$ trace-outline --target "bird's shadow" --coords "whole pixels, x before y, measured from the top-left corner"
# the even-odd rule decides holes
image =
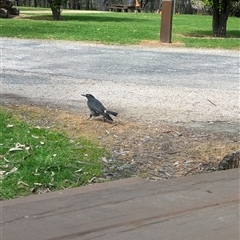
[[[86,119],[89,121],[94,121],[103,122],[104,123],[105,122],[111,124],[115,123],[116,122],[112,121],[102,118],[94,118],[90,119]]]

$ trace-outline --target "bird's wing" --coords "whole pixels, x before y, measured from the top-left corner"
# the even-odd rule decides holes
[[[113,121],[113,120],[109,115],[107,112],[106,108],[105,108],[99,100],[95,99],[93,100],[95,101],[88,101],[88,106],[90,110],[98,114],[101,114],[102,115],[107,119],[111,121]]]
[[[96,99],[94,99],[94,101],[89,100],[87,104],[88,104],[89,109],[93,111],[101,114],[104,113],[105,109],[106,110],[104,106],[103,106],[101,102]]]

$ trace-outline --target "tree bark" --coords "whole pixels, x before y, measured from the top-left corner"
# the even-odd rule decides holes
[[[51,8],[53,17],[53,20],[57,20],[57,21],[61,20],[61,15],[60,6],[57,8],[53,8],[55,9]]]
[[[220,37],[225,38],[226,36],[226,34],[227,22],[230,10],[230,0],[213,0],[213,16],[212,27],[213,37]]]
[[[85,10],[89,10],[90,8],[90,0],[86,0],[86,5]]]
[[[48,0],[50,7],[52,11],[53,20],[61,20],[61,2],[62,4],[61,0]]]
[[[107,10],[108,0],[98,0],[98,10],[101,11],[106,11]]]

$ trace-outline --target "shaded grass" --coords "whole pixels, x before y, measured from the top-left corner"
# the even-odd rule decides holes
[[[174,19],[175,23],[177,23],[173,25],[173,41],[184,42],[186,47],[198,47],[213,48],[236,49],[240,47],[240,31],[239,19],[234,17],[230,17],[228,21],[227,38],[212,38],[212,28],[211,30],[212,23],[212,16],[194,15],[177,15]]]
[[[14,198],[20,196],[25,196],[34,193],[39,193],[75,187],[87,184],[91,178],[101,176],[102,172],[102,162],[100,158],[109,154],[106,151],[90,141],[83,139],[72,140],[62,134],[55,131],[51,131],[37,127],[32,127],[23,122],[17,120],[11,115],[5,111],[1,110],[0,119],[1,134],[0,151],[0,200]]]
[[[38,7],[34,7],[22,6],[18,7],[20,6],[17,7],[20,8],[21,11],[51,11],[51,9],[50,8]]]
[[[52,21],[52,17],[51,13],[24,13],[23,18],[17,19],[0,19],[1,29],[0,36],[5,37],[48,39],[80,41],[88,41],[105,43],[110,44],[138,44],[142,41],[148,40],[158,42],[160,34],[160,20],[161,16],[157,14],[133,13],[112,13],[108,12],[104,13],[69,13],[63,10],[62,15],[64,21]],[[221,48],[230,49],[239,48],[239,41],[240,35],[238,18],[230,17],[228,21],[228,38],[223,39],[213,38],[211,36],[212,17],[199,15],[174,15],[172,41],[182,43],[187,47]]]

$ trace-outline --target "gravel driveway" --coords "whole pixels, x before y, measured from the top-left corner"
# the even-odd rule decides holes
[[[151,48],[135,46],[126,47],[55,41],[22,40],[2,38],[2,94],[27,98],[34,102],[39,101],[48,105],[56,105],[86,112],[85,101],[79,94],[86,93],[91,93],[101,100],[106,106],[120,112],[120,116],[124,118],[135,118],[143,120],[160,120],[172,122],[232,121],[237,123],[239,116],[239,52],[235,51],[207,50],[172,48]]]
[[[32,107],[19,109],[26,117],[30,111],[38,112],[38,119],[37,124],[50,125],[54,122],[76,137],[82,134],[93,136],[112,151],[113,159],[121,162],[120,172],[126,169],[134,174],[137,172],[154,179],[173,177],[204,172],[215,169],[224,155],[239,148],[239,51],[191,49],[137,46],[111,46],[73,42],[56,41],[24,40],[5,38],[1,38],[2,54],[1,104],[27,104],[43,107],[42,110]],[[112,110],[120,112],[113,125],[97,121],[86,122],[89,112],[86,105],[86,99],[81,96],[82,93],[90,93],[102,101],[105,106]]]

